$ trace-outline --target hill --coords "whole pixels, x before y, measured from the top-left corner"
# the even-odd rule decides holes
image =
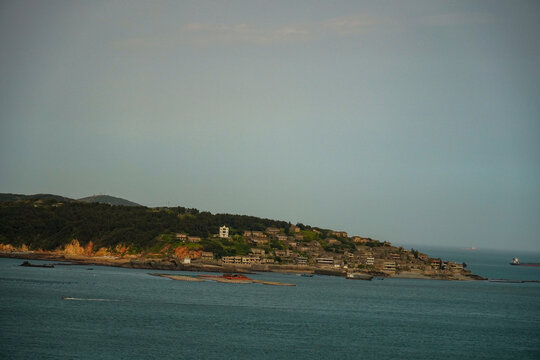
[[[321,273],[332,274],[343,274],[352,271],[366,271],[372,274],[394,274],[402,272],[410,275],[433,278],[461,279],[473,276],[464,269],[465,265],[430,257],[415,250],[392,246],[389,242],[358,236],[350,236],[345,232],[244,215],[218,214],[181,207],[147,208],[122,199],[101,195],[85,199],[90,202],[76,201],[58,201],[54,194],[50,200],[44,200],[42,196],[37,196],[37,200],[29,200],[30,197],[7,194],[3,198],[13,200],[0,202],[0,254],[14,252],[43,254],[48,251],[59,256],[75,255],[120,257],[129,262],[134,259],[159,259],[170,265],[170,261],[183,262],[186,258],[205,264],[224,266],[310,266]],[[222,225],[226,225],[227,235],[219,235]]]
[[[91,196],[79,199],[77,200],[80,201],[90,203],[99,203],[120,206],[142,206],[142,205],[132,202],[128,200],[107,195],[94,195],[92,196]]]
[[[63,201],[75,201],[74,199],[52,194],[40,194],[28,195],[20,194],[4,193],[0,193],[0,202],[17,201],[23,201],[28,200],[33,201],[44,200],[44,201],[48,200],[52,200],[60,202]]]
[[[213,235],[218,233],[220,225],[227,224],[232,227],[231,234],[242,234],[246,230],[256,230],[261,231],[269,227],[288,228],[287,222],[242,215],[218,214],[180,207],[168,208],[149,208],[142,206],[117,206],[96,202],[44,200],[40,199],[33,201],[6,201],[0,203],[0,242],[17,246],[24,244],[33,249],[52,250],[66,245],[76,238],[83,244],[91,242],[98,247],[114,247],[120,244],[128,246],[137,251],[151,248],[157,244],[163,234],[170,238],[170,234],[183,233],[211,240]],[[216,247],[209,243],[208,248]],[[232,243],[225,246],[234,247]],[[231,250],[230,254],[236,253]]]

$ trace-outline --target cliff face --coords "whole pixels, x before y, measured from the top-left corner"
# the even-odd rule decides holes
[[[93,254],[93,244],[94,243],[90,242],[84,247],[80,246],[78,240],[74,239],[73,238],[72,242],[65,246],[66,247],[62,250],[56,250],[56,252],[65,255],[73,256],[74,255],[82,255],[89,256]]]
[[[14,246],[10,244],[4,244],[0,243],[0,252],[8,253],[21,252],[28,252],[29,250],[27,245],[23,244],[22,246],[18,247]]]
[[[86,257],[90,258],[99,257],[108,257],[121,259],[138,258],[176,259],[181,260],[186,258],[193,259],[197,259],[201,257],[202,251],[193,249],[183,246],[172,247],[168,245],[161,249],[155,252],[145,252],[130,254],[130,247],[121,244],[109,249],[103,247],[96,249],[91,241],[83,247],[77,239],[73,239],[70,243],[63,247],[50,251],[36,250],[30,251],[27,245],[23,244],[22,246],[18,247],[8,244],[0,244],[0,253],[40,253],[66,257]]]

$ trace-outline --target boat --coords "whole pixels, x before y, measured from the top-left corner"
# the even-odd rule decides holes
[[[510,264],[510,265],[521,266],[536,267],[540,267],[540,263],[520,263],[519,259],[516,257],[515,256]]]
[[[303,273],[299,276],[306,277],[312,277],[315,275],[307,273]]]
[[[349,273],[346,275],[346,279],[364,280],[371,281],[373,278],[373,276],[371,275],[355,273]]]
[[[54,268],[54,265],[50,264],[33,264],[27,261],[25,261],[19,266],[28,267],[32,267],[49,268]]]

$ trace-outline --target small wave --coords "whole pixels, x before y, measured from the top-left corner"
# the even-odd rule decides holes
[[[84,298],[68,297],[62,296],[62,300],[81,301],[97,301],[114,302],[119,301],[121,300],[114,299],[110,299],[92,298]]]

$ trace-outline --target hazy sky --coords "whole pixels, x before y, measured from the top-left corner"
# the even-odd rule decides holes
[[[540,1],[527,1],[288,1],[0,1],[0,193],[51,193],[77,198],[103,192],[149,206],[180,205],[216,212],[246,214],[314,225],[399,243],[540,250]]]

